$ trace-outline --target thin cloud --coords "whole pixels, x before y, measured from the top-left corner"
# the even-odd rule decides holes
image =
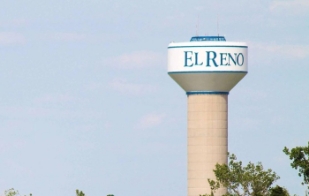
[[[23,140],[17,139],[16,140],[9,142],[8,142],[5,140],[0,140],[0,152],[4,152],[14,149],[21,149],[25,146],[25,142]]]
[[[81,33],[52,33],[54,34],[50,34],[48,37],[53,40],[60,41],[71,42],[78,41],[82,41],[86,39],[86,35]]]
[[[136,128],[141,129],[145,129],[157,126],[161,124],[162,124],[163,121],[166,115],[165,114],[161,114],[151,113],[152,114],[148,114],[140,118],[136,125]]]
[[[250,46],[251,47],[259,50],[264,53],[266,52],[275,54],[284,55],[287,57],[295,58],[299,58],[300,59],[305,58],[309,56],[309,45],[284,45],[265,43],[251,43]]]
[[[248,99],[252,100],[253,101],[259,101],[267,99],[268,95],[266,92],[266,91],[254,89],[248,88],[241,87],[243,88],[238,88],[240,94],[246,94],[246,96],[245,97],[241,96],[239,97],[240,101],[244,101]]]
[[[152,93],[157,91],[157,87],[152,85],[145,84],[131,83],[124,79],[116,78],[109,83],[109,87],[112,89],[121,93],[133,95],[139,95],[143,94]]]
[[[204,6],[196,6],[193,8],[197,11],[201,11],[204,10]]]
[[[2,21],[0,21],[0,27],[8,28],[9,27],[23,27],[28,25],[29,23],[29,21],[23,18],[19,18],[15,19]]]
[[[290,118],[287,116],[283,114],[281,114],[277,115],[272,116],[272,118],[270,120],[271,124],[278,126],[279,126],[287,122],[289,122]]]
[[[8,45],[25,44],[26,42],[26,38],[22,34],[14,32],[0,32],[0,45]]]
[[[76,98],[71,96],[67,94],[46,94],[36,99],[35,100],[36,103],[63,103],[70,102],[76,100]]]
[[[307,0],[298,0],[288,1],[276,0],[271,3],[269,8],[271,11],[284,10],[288,10],[292,12],[294,14],[301,13],[302,11],[306,11],[308,12],[309,5],[309,1]]]
[[[13,159],[9,159],[7,160],[3,163],[7,169],[12,170],[10,171],[14,171],[15,176],[16,174],[22,176],[20,175],[25,176],[31,176],[33,175],[33,171],[28,167],[21,163],[19,163],[13,160]]]
[[[160,64],[162,61],[162,55],[159,54],[151,51],[137,51],[133,52],[124,54],[114,57],[108,59],[103,62],[105,65],[114,67],[122,69],[143,68],[146,67],[151,67]]]
[[[0,111],[0,115],[4,115],[10,118],[14,118],[22,120],[26,120],[32,118],[43,118],[47,117],[51,119],[73,119],[77,120],[90,119],[101,119],[104,115],[104,113],[91,110],[83,110],[83,112],[78,111],[80,110],[66,109],[60,109],[56,107],[47,107],[34,106],[30,107],[2,107]],[[9,123],[8,126],[12,126]]]
[[[162,26],[166,28],[169,27],[167,28],[177,27],[181,26],[184,22],[186,22],[186,20],[188,20],[187,15],[181,12],[179,12],[177,13],[171,14],[165,17],[163,21],[161,21]],[[199,7],[195,7],[196,10],[194,11],[198,11]],[[197,16],[196,14],[196,18],[197,20]],[[190,21],[187,21],[187,23],[188,22]],[[202,8],[201,6],[200,8]],[[191,20],[190,22],[192,22]]]

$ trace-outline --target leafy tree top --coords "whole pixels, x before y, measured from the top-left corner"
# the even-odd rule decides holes
[[[308,184],[308,190],[309,188],[309,143],[308,141],[308,146],[298,147],[292,148],[291,150],[286,147],[284,147],[283,151],[285,154],[289,156],[290,160],[292,160],[291,167],[297,170],[298,168],[298,175],[303,177],[303,180],[302,185]]]
[[[272,184],[280,177],[274,172],[270,169],[264,170],[264,169],[261,163],[254,164],[250,162],[244,167],[241,161],[237,161],[237,157],[233,154],[229,156],[229,161],[228,165],[224,164],[216,164],[214,172],[217,180],[208,179],[212,191],[210,195],[208,193],[202,196],[213,196],[216,191],[221,187],[226,187],[228,191],[224,196],[261,196],[268,195],[271,189]]]
[[[19,192],[17,191],[19,190],[14,190],[14,188],[12,188],[5,191],[5,196],[20,196]],[[30,196],[32,196],[31,192],[29,195]]]

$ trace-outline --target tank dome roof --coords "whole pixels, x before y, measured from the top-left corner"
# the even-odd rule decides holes
[[[190,42],[201,41],[226,41],[225,37],[223,36],[219,36],[219,35],[217,36],[193,36],[190,41]]]

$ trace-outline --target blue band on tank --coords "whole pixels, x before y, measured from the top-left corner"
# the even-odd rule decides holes
[[[199,95],[208,94],[212,95],[210,94],[217,95],[228,95],[229,93],[230,92],[220,91],[189,91],[191,92],[187,92],[185,93],[189,96],[190,95]]]
[[[216,45],[203,45],[197,46],[193,45],[191,46],[169,46],[168,49],[177,48],[199,48],[203,47],[201,48],[210,47],[218,47],[216,48],[220,47],[239,48],[248,48],[248,46],[242,46],[226,45],[218,45],[220,46]]]
[[[245,73],[245,74],[249,72],[245,71],[177,71],[175,72],[168,72],[168,74],[184,74],[191,73],[195,74],[208,73]]]

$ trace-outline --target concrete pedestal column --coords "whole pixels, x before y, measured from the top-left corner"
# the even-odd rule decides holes
[[[227,163],[228,141],[228,94],[213,93],[211,94],[188,94],[188,139],[187,143],[188,155],[188,196],[198,196],[206,193],[210,194],[210,188],[207,179],[215,179],[213,170],[214,170],[216,163]],[[215,195],[222,195],[226,193],[226,188],[222,188],[217,191]]]

